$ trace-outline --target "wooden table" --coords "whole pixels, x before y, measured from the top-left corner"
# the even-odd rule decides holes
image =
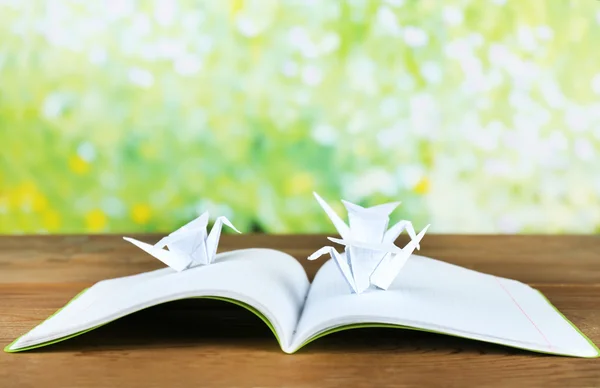
[[[295,355],[284,355],[265,325],[256,317],[241,308],[222,302],[203,300],[188,300],[158,306],[122,319],[77,338],[32,352],[0,355],[0,386],[61,387],[118,386],[163,387],[190,386],[231,386],[290,387],[336,386],[355,387],[415,385],[472,386],[577,386],[600,387],[600,359],[580,359],[542,355],[469,340],[413,331],[366,329],[334,334],[312,343]],[[0,238],[0,342],[4,346],[37,324],[63,305],[80,290],[102,279],[128,275],[159,268],[163,265],[116,236],[23,236]],[[600,345],[600,236],[470,236],[428,235],[422,244],[422,254],[481,271],[526,282],[539,289],[576,325],[596,343]],[[323,236],[303,236],[225,235],[221,242],[220,251],[246,247],[270,247],[287,252],[301,260],[311,277],[322,262],[306,262],[307,255],[327,242]],[[146,241],[155,241],[158,236],[137,236]]]

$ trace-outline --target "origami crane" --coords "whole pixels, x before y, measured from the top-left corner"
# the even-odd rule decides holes
[[[217,248],[223,224],[240,233],[227,218],[222,216],[217,218],[209,234],[207,234],[207,228],[209,217],[209,212],[204,212],[200,216],[162,239],[153,245],[142,242],[132,238],[124,237],[125,240],[133,244],[164,263],[179,272],[200,265],[207,265],[212,263],[216,255]],[[166,246],[168,250],[164,249]]]
[[[415,249],[420,249],[420,242],[430,225],[427,225],[417,236],[411,222],[404,220],[400,221],[388,229],[389,215],[400,203],[396,202],[365,208],[347,201],[341,200],[348,212],[349,220],[349,227],[317,193],[312,193],[333,223],[342,239],[327,237],[331,241],[345,246],[345,252],[341,254],[332,246],[325,246],[318,250],[308,257],[309,260],[314,260],[323,255],[329,254],[336,264],[354,293],[361,293],[372,285],[385,290],[389,287]],[[393,243],[405,228],[412,239],[402,250]]]

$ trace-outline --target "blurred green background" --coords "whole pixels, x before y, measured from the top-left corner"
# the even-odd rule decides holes
[[[600,2],[593,0],[559,1],[536,0],[368,1],[257,0],[253,1],[68,1],[0,0],[0,233],[41,233],[170,231],[204,210],[229,217],[240,230],[275,233],[331,231],[330,223],[310,194],[314,189],[331,202],[343,198],[367,205],[389,200],[404,201],[393,217],[411,219],[418,229],[431,222],[433,232],[491,232],[594,233],[600,231]]]

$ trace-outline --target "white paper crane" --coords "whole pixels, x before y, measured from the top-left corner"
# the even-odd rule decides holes
[[[216,254],[217,248],[223,224],[240,233],[226,217],[222,216],[217,218],[209,234],[207,234],[207,228],[209,217],[209,212],[204,212],[200,216],[162,239],[153,245],[128,237],[123,237],[126,241],[130,242],[175,270],[179,272],[200,265],[206,265],[212,263]],[[168,246],[168,250],[163,248]]]
[[[402,220],[388,229],[389,215],[400,203],[396,202],[365,208],[355,204],[342,200],[348,212],[349,220],[349,227],[317,193],[312,193],[333,223],[342,239],[328,237],[331,241],[345,246],[345,252],[341,255],[333,246],[325,246],[308,257],[309,260],[314,260],[323,255],[328,254],[332,257],[354,293],[361,293],[372,285],[385,290],[389,287],[415,249],[421,249],[419,244],[428,229],[428,224],[417,236],[410,221]],[[412,239],[402,250],[393,243],[405,228]]]

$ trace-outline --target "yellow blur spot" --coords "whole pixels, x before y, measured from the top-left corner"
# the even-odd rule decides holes
[[[140,154],[146,159],[154,159],[157,157],[159,149],[151,142],[147,142],[140,145]]]
[[[288,182],[288,190],[290,194],[300,194],[309,193],[313,190],[314,186],[314,177],[310,174],[306,172],[302,172],[297,174],[292,175]]]
[[[57,212],[53,210],[49,210],[45,212],[44,212],[42,216],[42,222],[43,226],[46,230],[50,232],[58,230],[60,226],[60,214]]]
[[[429,180],[427,178],[423,178],[415,185],[414,190],[417,194],[425,194],[429,192],[430,186]]]
[[[42,194],[36,191],[32,199],[32,205],[34,212],[38,212],[42,211],[47,208],[47,201],[46,197]]]
[[[229,20],[233,22],[238,14],[238,13],[242,12],[245,5],[245,1],[243,0],[234,0],[230,2],[229,13]]]
[[[133,221],[139,224],[143,224],[147,223],[150,218],[151,214],[151,209],[148,205],[144,204],[135,204],[132,209],[131,214]]]
[[[17,187],[15,191],[18,195],[23,196],[29,195],[32,192],[36,191],[36,187],[34,183],[32,182],[26,182],[24,183],[23,183],[18,186]]]
[[[244,8],[244,0],[233,0],[232,2],[231,0],[230,13],[231,15],[235,15],[241,10]]]
[[[30,211],[41,212],[47,207],[47,198],[41,193],[33,182],[26,182],[19,185],[13,192],[13,198],[12,202],[14,207],[20,206],[22,210],[29,212]]]
[[[77,155],[76,155],[69,157],[69,166],[71,170],[78,174],[85,174],[89,169],[89,165],[87,162]]]
[[[86,215],[86,226],[89,231],[99,231],[103,230],[106,226],[107,222],[107,218],[105,214],[99,209],[95,209]]]

